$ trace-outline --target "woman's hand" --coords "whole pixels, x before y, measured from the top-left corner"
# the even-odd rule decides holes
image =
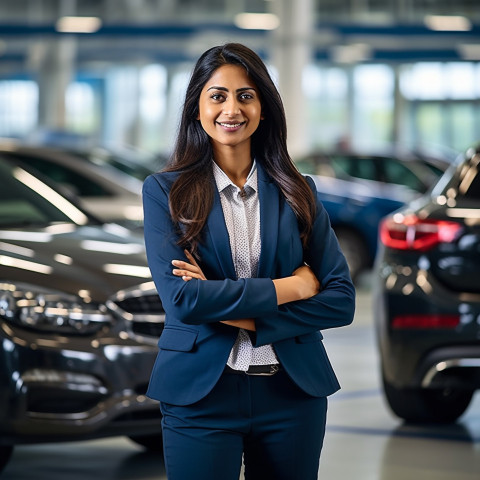
[[[188,250],[183,250],[190,263],[179,260],[173,260],[172,263],[175,267],[171,272],[176,276],[181,277],[183,281],[189,281],[195,278],[201,280],[207,280],[203,272],[193,256]],[[246,330],[256,331],[254,319],[240,319],[238,320],[228,320],[219,322],[238,328],[242,328]]]
[[[172,263],[176,268],[171,272],[176,276],[180,276],[184,281],[188,281],[194,278],[201,280],[206,280],[206,278],[198,264],[192,254],[187,250],[183,250],[190,263],[184,261],[178,260],[173,260]]]
[[[308,265],[302,265],[293,272],[292,276],[296,277],[299,280],[301,280],[300,286],[302,290],[302,299],[307,299],[317,294],[321,291],[321,285],[314,273]]]
[[[280,305],[294,301],[303,300],[308,299],[317,294],[321,291],[321,285],[314,273],[308,265],[302,265],[293,272],[291,276],[273,280],[277,296],[277,304]]]
[[[241,328],[245,330],[254,331],[256,331],[255,321],[252,319],[241,319],[237,320],[229,320],[219,322],[228,325],[233,326],[237,328]]]

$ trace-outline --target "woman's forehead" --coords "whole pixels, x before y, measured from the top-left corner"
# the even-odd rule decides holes
[[[208,88],[213,85],[226,86],[222,84],[242,84],[243,88],[249,86],[256,89],[256,85],[249,75],[244,67],[236,64],[227,64],[219,67],[214,71],[207,81],[204,87]]]

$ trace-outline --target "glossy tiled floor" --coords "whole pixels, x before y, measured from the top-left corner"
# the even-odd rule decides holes
[[[326,347],[344,388],[330,399],[327,433],[318,479],[326,480],[478,480],[480,476],[480,394],[476,396],[470,408],[456,425],[438,428],[405,426],[389,412],[384,403],[380,392],[375,344],[372,327],[370,294],[367,283],[358,290],[357,312],[354,325],[343,329],[325,332]],[[147,453],[123,437],[88,442],[17,447],[11,461],[2,475],[2,480],[142,480],[161,480],[166,478],[161,457]]]

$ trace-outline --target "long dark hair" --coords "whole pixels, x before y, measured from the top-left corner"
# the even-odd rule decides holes
[[[242,44],[230,43],[211,48],[202,54],[195,66],[187,90],[177,139],[171,162],[165,170],[181,172],[171,187],[169,204],[172,218],[180,228],[179,244],[195,253],[199,242],[201,233],[213,204],[214,190],[212,167],[213,150],[208,136],[198,120],[200,95],[203,88],[216,69],[224,65],[232,64],[242,66],[259,90],[263,119],[253,135],[251,144],[253,157],[260,163],[278,186],[293,210],[298,220],[302,242],[305,246],[310,236],[315,214],[315,200],[312,191],[304,178],[295,167],[288,153],[286,140],[287,136],[286,120],[282,101],[264,63],[256,53]]]

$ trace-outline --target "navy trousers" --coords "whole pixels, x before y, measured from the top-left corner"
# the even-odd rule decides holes
[[[243,459],[245,466],[245,479],[250,480],[317,480],[320,454],[322,448],[326,421],[327,399],[309,396],[296,386],[283,370],[272,376],[250,376],[225,372],[210,394],[195,404],[182,406],[161,403],[163,430],[165,466],[168,480],[238,480]]]

